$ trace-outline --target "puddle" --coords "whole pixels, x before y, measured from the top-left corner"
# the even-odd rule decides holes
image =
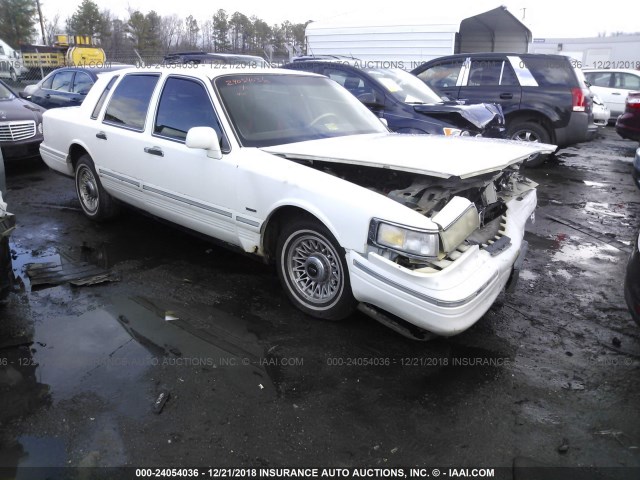
[[[589,244],[581,245],[563,244],[557,252],[553,253],[552,258],[552,262],[562,262],[569,263],[574,265],[595,260],[596,261],[618,263],[619,259],[620,251],[612,246],[606,245],[597,245]]]
[[[623,205],[613,205],[606,203],[590,202],[586,202],[584,210],[589,213],[594,213],[598,215],[603,215],[618,218],[626,218],[627,215],[624,213],[620,213],[611,209],[616,208],[620,209],[624,208]]]
[[[145,374],[154,368],[179,368],[183,378],[205,370],[226,386],[236,388],[244,395],[272,395],[275,389],[265,367],[262,348],[258,345],[256,337],[248,332],[242,320],[207,306],[193,314],[178,306],[155,303],[143,298],[115,297],[110,305],[76,316],[47,317],[35,325],[34,343],[32,349],[37,381],[49,386],[53,404],[90,390],[128,416],[139,416],[149,412],[155,396]],[[207,330],[193,326],[208,308]]]
[[[530,270],[523,270],[520,272],[520,276],[519,278],[524,281],[536,281],[539,277],[539,275]]]
[[[607,187],[607,185],[603,183],[585,180],[583,181],[585,185],[594,187],[598,187],[602,188],[603,187]]]

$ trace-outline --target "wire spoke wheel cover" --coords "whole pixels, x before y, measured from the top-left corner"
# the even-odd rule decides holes
[[[337,321],[347,318],[355,309],[357,303],[352,293],[344,250],[328,229],[318,221],[306,218],[293,220],[280,231],[276,252],[278,276],[288,297],[296,307],[307,314],[324,320]]]
[[[302,301],[318,306],[329,306],[339,299],[344,285],[344,274],[338,253],[331,243],[318,233],[309,231],[300,232],[285,245],[285,256],[283,260],[286,264],[286,273],[296,294]]]
[[[78,197],[82,205],[83,209],[87,211],[87,213],[92,214],[96,212],[99,206],[99,192],[96,180],[91,170],[86,165],[81,165],[79,168],[76,176]]]

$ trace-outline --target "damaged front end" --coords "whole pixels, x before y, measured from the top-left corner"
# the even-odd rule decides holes
[[[415,111],[446,122],[459,127],[460,135],[482,136],[489,138],[506,138],[506,133],[505,120],[501,106],[496,104],[491,104],[485,103],[466,105],[458,101],[451,101],[437,104],[421,104],[413,106]]]
[[[463,179],[433,179],[419,175],[405,188],[394,189],[384,193],[388,197],[418,212],[432,220],[438,227],[437,231],[423,232],[421,237],[413,240],[429,247],[423,250],[402,248],[400,238],[403,234],[398,225],[392,233],[388,222],[378,219],[372,219],[369,235],[370,249],[382,256],[409,269],[429,273],[437,272],[447,267],[473,244],[493,255],[497,255],[511,244],[511,240],[504,232],[508,213],[507,202],[537,187],[536,183],[521,175],[518,166],[513,166],[501,172]],[[395,234],[397,238],[390,238]]]

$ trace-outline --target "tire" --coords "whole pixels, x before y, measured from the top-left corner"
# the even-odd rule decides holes
[[[538,143],[551,143],[551,137],[548,131],[539,124],[532,122],[517,122],[510,125],[507,129],[507,135],[509,139],[520,141]],[[526,166],[531,167],[536,167],[542,165],[550,155],[545,155],[537,154],[526,161]]]
[[[118,206],[117,201],[110,196],[104,189],[96,172],[94,164],[90,156],[87,154],[81,156],[76,165],[75,172],[75,183],[77,196],[84,214],[91,219],[97,221],[103,221],[115,217],[118,212]]]
[[[343,320],[355,310],[357,303],[352,294],[344,251],[327,228],[315,220],[299,219],[288,225],[282,231],[278,239],[276,256],[278,276],[287,295],[292,303],[303,312],[317,318],[334,321]]]

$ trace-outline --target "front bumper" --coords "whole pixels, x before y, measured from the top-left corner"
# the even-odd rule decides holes
[[[5,161],[9,161],[19,159],[36,157],[39,156],[39,146],[43,139],[42,135],[39,134],[27,139],[19,141],[14,141],[2,142],[0,145]]]
[[[447,268],[436,273],[423,273],[405,268],[375,253],[370,253],[364,256],[352,250],[347,253],[348,268],[354,297],[359,301],[376,307],[418,327],[443,336],[455,335],[469,328],[485,314],[501,291],[505,288],[521,250],[526,222],[536,207],[536,191],[532,190],[509,202],[505,233],[511,240],[511,245],[495,256],[473,245]]]

